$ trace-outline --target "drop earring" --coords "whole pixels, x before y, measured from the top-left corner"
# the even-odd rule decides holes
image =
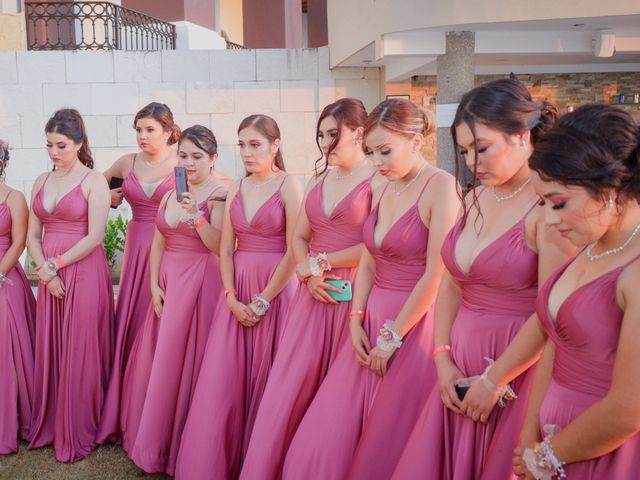
[[[527,146],[526,145],[526,142],[523,136],[520,141],[520,145],[523,147]]]
[[[612,192],[610,190],[609,197],[609,207],[611,210],[614,206],[614,201]]]

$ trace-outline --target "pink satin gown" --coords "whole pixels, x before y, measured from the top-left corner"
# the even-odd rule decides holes
[[[18,438],[28,440],[32,417],[35,327],[36,303],[28,281],[21,266],[18,263],[5,275],[12,284],[6,283],[0,289],[0,380],[0,455],[9,454],[18,451]],[[12,243],[11,233],[12,225],[11,214],[6,202],[11,192],[9,192],[0,204],[0,260],[5,255]]]
[[[479,253],[472,263],[469,272],[463,271],[457,263],[454,251],[463,226],[460,220],[448,234],[442,249],[442,255],[446,268],[462,289],[462,300],[451,330],[451,353],[454,361],[465,377],[481,374],[488,365],[484,357],[495,359],[501,355],[525,321],[534,313],[537,289],[538,257],[526,244],[525,223],[528,212],[524,217]],[[530,369],[510,384],[520,398],[508,403],[504,409],[495,406],[486,424],[476,423],[470,419],[451,411],[443,405],[438,388],[432,391],[408,441],[393,476],[397,480],[430,478],[461,480],[475,479],[498,480],[511,478],[512,451],[516,447],[533,371]]]
[[[285,459],[282,479],[316,478],[326,480],[341,480],[346,478],[358,443],[369,415],[377,403],[377,394],[389,384],[394,386],[387,391],[385,402],[402,402],[401,398],[408,398],[408,404],[412,404],[411,395],[404,394],[405,388],[432,389],[436,377],[434,365],[430,357],[433,343],[431,314],[426,314],[406,337],[402,346],[391,359],[387,375],[382,380],[371,371],[356,362],[351,342],[344,345],[322,384],[295,434]],[[367,301],[364,327],[373,346],[384,322],[397,316],[425,271],[429,231],[420,217],[418,205],[420,198],[436,172],[427,180],[417,201],[392,225],[379,246],[374,243],[374,232],[378,218],[379,205],[374,208],[364,224],[363,239],[366,247],[375,260],[375,280]],[[397,427],[399,437],[411,428],[401,415]]]
[[[228,308],[222,296],[215,313],[216,327],[211,332],[180,447],[175,477],[186,480],[234,478],[238,476],[242,456],[250,435],[282,332],[284,321],[295,290],[295,281],[293,277],[282,291],[271,303],[271,307],[255,326],[250,328],[242,326]],[[279,189],[260,206],[251,221],[247,220],[240,190],[231,201],[230,212],[232,226],[237,238],[237,248],[234,254],[235,287],[239,301],[249,304],[253,295],[263,290],[286,252],[286,216]]]
[[[163,472],[173,475],[179,444],[201,365],[207,338],[214,321],[215,306],[222,293],[218,257],[205,246],[195,229],[183,222],[174,227],[169,226],[165,220],[166,206],[159,209],[155,225],[166,240],[160,268],[159,283],[165,294],[162,316],[157,318],[152,305],[148,308],[147,315],[134,343],[123,380],[122,416],[123,445],[131,458],[139,467],[148,472]],[[206,200],[199,204],[200,210],[209,221],[209,211]]]
[[[341,302],[336,305],[318,302],[311,295],[306,285],[302,283],[297,291],[288,314],[289,319],[262,399],[243,465],[240,478],[262,480],[279,478],[286,451],[297,427],[341,348],[349,339],[348,325],[351,302]],[[361,182],[338,203],[328,216],[323,209],[323,192],[325,176],[307,195],[305,208],[312,234],[310,249],[311,254],[339,251],[362,243],[362,227],[371,209],[371,192],[370,179]],[[353,282],[357,268],[333,268],[330,273]]]
[[[124,372],[135,339],[142,325],[151,304],[151,294],[149,284],[149,260],[150,250],[155,230],[155,221],[160,203],[167,191],[175,188],[175,178],[173,174],[166,177],[156,188],[151,196],[147,196],[135,174],[136,154],[132,169],[124,180],[122,187],[124,197],[131,206],[133,215],[127,227],[124,256],[115,313],[116,331],[116,344],[113,365],[98,436],[99,443],[120,440],[120,405]]]
[[[623,315],[616,298],[616,286],[619,276],[630,263],[638,260],[639,256],[629,262],[606,273],[582,286],[569,295],[558,311],[556,321],[552,319],[548,306],[549,296],[552,288],[571,262],[559,270],[545,283],[538,298],[537,311],[545,330],[556,346],[552,378],[540,409],[540,429],[549,424],[564,428],[587,409],[607,395],[611,385],[617,349],[620,338]],[[568,480],[593,480],[600,479],[633,480],[638,478],[640,473],[640,435],[636,433],[621,446],[609,454],[590,460],[568,464],[564,467]]]
[[[97,445],[97,433],[111,368],[114,330],[113,311],[113,291],[107,260],[101,244],[83,258],[61,269],[58,274],[65,287],[65,295],[63,299],[54,298],[43,284],[38,286],[36,324],[35,376],[33,411],[32,438],[29,448],[37,448],[53,443],[56,459],[62,462],[72,462],[86,457]],[[45,259],[63,254],[88,234],[88,204],[82,192],[81,183],[60,199],[51,213],[45,210],[42,201],[46,180],[33,200],[32,209],[45,226],[42,246]]]

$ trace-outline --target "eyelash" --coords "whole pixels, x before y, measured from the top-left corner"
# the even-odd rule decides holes
[[[566,200],[565,202],[561,202],[557,204],[554,204],[551,208],[554,210],[558,210],[563,209],[566,204]],[[538,204],[540,206],[545,206],[546,204],[545,200],[541,200]]]

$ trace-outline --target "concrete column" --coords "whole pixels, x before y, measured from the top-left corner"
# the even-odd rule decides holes
[[[307,28],[308,48],[315,48],[328,45],[327,6],[327,0],[308,0],[307,21]]]
[[[450,128],[457,105],[461,98],[466,92],[474,87],[474,64],[475,32],[446,32],[446,54],[437,57],[437,163],[439,167],[452,173],[455,171],[455,152],[450,132]],[[468,182],[465,178],[463,186]]]
[[[244,38],[243,45],[250,48],[302,48],[302,7],[301,0],[243,0],[243,26]]]

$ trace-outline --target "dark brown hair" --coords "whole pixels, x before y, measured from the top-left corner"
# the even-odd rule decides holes
[[[471,131],[474,139],[474,160],[473,177],[470,187],[473,198],[472,204],[480,211],[475,187],[477,181],[476,170],[478,155],[477,147],[475,143],[476,135],[475,125],[479,123],[493,129],[509,135],[530,131],[532,145],[536,144],[545,132],[551,128],[558,116],[555,106],[546,101],[533,101],[529,92],[523,84],[512,76],[507,79],[500,79],[488,82],[469,91],[462,98],[456,112],[451,131],[456,158],[455,175],[460,182],[465,163],[458,148],[457,135],[456,131],[458,126],[465,122]],[[468,210],[460,192],[464,212],[463,217],[466,221]]]
[[[599,104],[586,104],[561,117],[553,128],[537,143],[529,161],[530,168],[538,173],[543,180],[585,188],[593,197],[604,198],[607,191],[614,190],[618,193],[618,202],[631,198],[640,199],[640,128],[627,112],[615,107]]]
[[[255,129],[272,143],[276,140],[280,140],[281,136],[279,128],[276,121],[272,117],[262,114],[254,114],[243,119],[238,128],[237,132],[239,133],[246,128],[251,127]],[[276,154],[274,164],[279,170],[286,171],[282,154],[281,145]]]
[[[78,152],[78,157],[81,163],[91,169],[95,168],[89,144],[83,119],[79,112],[74,109],[60,109],[54,113],[45,126],[45,133],[58,133],[72,140],[77,145],[82,144]]]
[[[349,97],[340,99],[335,102],[328,105],[322,110],[317,123],[316,134],[316,142],[321,155],[316,161],[314,167],[316,175],[320,175],[326,171],[328,167],[327,157],[336,147],[340,141],[341,137],[341,131],[343,125],[352,130],[363,127],[367,118],[367,112],[361,100]],[[323,153],[319,141],[320,125],[323,120],[330,116],[334,117],[337,124],[337,132],[335,137],[329,146],[326,157]],[[364,153],[365,148],[364,141],[361,146]]]
[[[137,112],[133,122],[133,128],[136,128],[138,120],[145,118],[151,118],[160,123],[165,132],[170,132],[170,136],[167,140],[167,145],[172,145],[176,143],[180,137],[180,129],[177,124],[175,124],[172,112],[166,104],[155,102],[151,102]]]
[[[5,179],[6,170],[9,160],[9,147],[8,143],[0,139],[0,179]]]
[[[178,149],[181,143],[186,139],[190,141],[198,148],[206,152],[210,156],[217,155],[217,141],[215,136],[210,129],[201,125],[195,125],[184,130],[180,135],[178,142]]]
[[[365,121],[364,130],[365,137],[375,126],[380,126],[392,132],[411,138],[416,134],[422,134],[425,138],[430,135],[435,131],[435,123],[433,114],[429,111],[423,108],[417,106],[408,100],[395,98],[397,99],[387,99],[376,106],[370,113]]]

